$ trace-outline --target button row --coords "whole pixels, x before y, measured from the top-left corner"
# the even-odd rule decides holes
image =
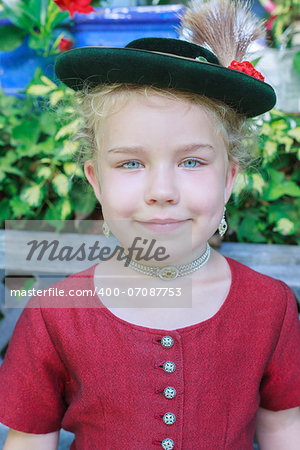
[[[164,336],[161,340],[161,345],[165,348],[170,348],[174,345],[174,341],[172,337],[168,336]],[[163,420],[165,424],[170,425],[174,423],[176,419],[175,414],[168,412],[163,415]],[[163,365],[163,370],[167,373],[173,373],[176,368],[175,363],[171,361],[166,361]],[[164,396],[169,399],[173,399],[176,395],[176,391],[174,387],[169,386],[164,389]],[[167,438],[162,441],[162,448],[166,450],[172,450],[174,447],[174,442],[171,438]]]

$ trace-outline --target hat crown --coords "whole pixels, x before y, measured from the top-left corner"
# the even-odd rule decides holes
[[[131,42],[124,47],[127,48],[142,50],[165,53],[171,54],[175,55],[194,59],[197,57],[203,57],[210,63],[220,65],[218,58],[209,50],[203,47],[193,43],[186,41],[177,39],[167,38],[155,38],[149,37],[147,38],[143,38],[137,39]]]

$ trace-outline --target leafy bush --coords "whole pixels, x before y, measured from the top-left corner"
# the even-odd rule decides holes
[[[74,109],[68,101],[60,105],[60,101],[63,97],[67,100],[73,98],[73,91],[63,86],[59,87],[39,72],[28,88],[25,98],[18,98],[6,95],[0,90],[0,226],[4,227],[4,219],[25,219],[58,220],[86,216],[94,210],[96,202],[92,189],[83,181],[84,175],[82,168],[76,164],[75,156],[80,143],[72,141],[70,137],[78,127],[78,119],[74,121]],[[45,96],[48,108],[40,99],[41,95]]]
[[[63,11],[55,4],[53,0],[3,0],[3,11],[2,16],[9,19],[12,25],[4,26],[0,27],[0,51],[11,51],[19,47],[23,42],[25,37],[29,37],[28,42],[29,47],[46,57],[52,54],[59,53],[58,47],[60,40],[64,37],[65,33],[58,29],[59,25],[71,23],[68,12]]]
[[[227,209],[229,214],[230,231],[226,239],[230,241],[287,244],[300,244],[299,226],[300,222],[300,189],[299,185],[300,173],[300,115],[289,115],[277,110],[273,110],[263,116],[261,122],[260,134],[258,144],[258,155],[262,161],[259,170],[247,172],[244,176],[239,175],[234,188],[234,192]]]

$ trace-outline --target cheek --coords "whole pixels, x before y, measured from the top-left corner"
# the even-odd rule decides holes
[[[141,186],[139,181],[133,182],[126,177],[122,176],[122,174],[107,170],[102,177],[102,195],[101,202],[103,213],[108,217],[114,218],[115,217],[121,216],[125,218],[130,216],[136,209],[140,202],[140,198]]]
[[[208,171],[208,170],[198,174],[192,178],[191,177],[185,182],[184,197],[185,201],[191,211],[196,215],[202,212],[211,212],[212,217],[216,213],[218,214],[219,205],[224,205],[224,188],[225,178],[217,171]]]

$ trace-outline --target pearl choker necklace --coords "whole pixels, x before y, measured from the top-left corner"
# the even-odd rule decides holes
[[[161,268],[159,267],[143,265],[131,260],[129,263],[129,267],[136,271],[148,276],[161,278],[163,280],[170,280],[187,275],[194,272],[194,271],[198,270],[208,262],[210,255],[210,247],[208,243],[207,244],[206,250],[203,255],[195,260],[191,263],[177,266],[173,265],[165,266]]]

